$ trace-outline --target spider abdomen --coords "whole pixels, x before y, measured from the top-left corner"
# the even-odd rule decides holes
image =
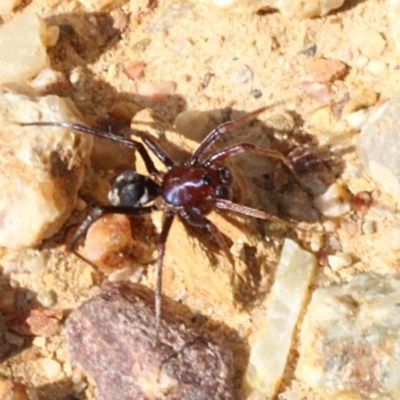
[[[210,212],[214,207],[216,199],[221,198],[226,198],[229,193],[230,180],[226,180],[225,178],[229,172],[226,168],[220,169],[209,168],[200,166],[194,166],[183,165],[172,168],[164,177],[161,190],[164,200],[170,205],[183,208],[187,211],[194,210],[204,215]]]

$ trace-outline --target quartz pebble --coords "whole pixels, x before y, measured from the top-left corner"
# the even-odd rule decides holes
[[[400,344],[398,337],[400,326],[400,315],[398,311],[398,301],[400,294],[400,275],[381,275],[370,273],[364,273],[356,276],[348,283],[317,289],[314,293],[302,326],[300,357],[295,375],[320,394],[321,398],[350,399],[354,400],[371,399],[400,399],[400,381],[397,368],[400,363]]]
[[[307,18],[323,16],[335,9],[339,8],[343,5],[345,0],[311,0],[307,1],[301,0],[250,0],[212,0],[215,5],[224,8],[229,8],[238,12],[256,12],[262,9],[268,8],[277,9],[286,17]]]
[[[58,38],[58,31],[47,27],[43,19],[33,13],[25,12],[17,15],[14,19],[0,27],[0,83],[13,82],[32,78],[36,75],[44,68],[49,67],[49,61],[46,50],[47,46],[55,44]]]
[[[292,341],[293,334],[298,318],[308,294],[309,287],[316,264],[316,258],[310,253],[304,250],[294,242],[287,239],[284,244],[274,283],[271,292],[268,311],[265,317],[263,326],[257,334],[255,341],[252,346],[244,384],[250,399],[274,398],[279,388],[284,372]]]
[[[315,198],[314,203],[315,208],[325,216],[332,217],[337,217],[345,214],[351,210],[351,206],[348,200],[348,194],[346,189],[342,185],[338,183],[334,183],[322,194]]]
[[[400,126],[398,123],[400,112],[400,95],[397,95],[374,112],[365,123],[358,138],[357,145],[357,154],[366,171],[374,181],[383,191],[392,196],[397,203],[400,204],[400,148],[398,144],[400,140]]]
[[[216,343],[209,334],[194,325],[188,318],[180,317],[175,305],[164,302],[159,333],[160,345],[154,346],[155,334],[154,293],[138,285],[132,286],[125,284],[110,284],[103,287],[102,292],[72,312],[66,323],[67,340],[71,357],[71,364],[85,371],[96,383],[96,398],[106,400],[118,400],[158,398],[179,399],[202,399],[227,400],[235,398],[232,387],[233,369],[231,353]]]
[[[77,192],[82,183],[84,171],[88,163],[93,140],[90,135],[74,133],[69,129],[49,127],[22,127],[12,123],[16,121],[25,122],[52,121],[82,122],[74,105],[69,99],[52,96],[37,98],[8,93],[0,95],[0,120],[10,122],[0,128],[0,188],[2,195],[0,199],[0,245],[16,250],[39,244],[43,239],[51,236],[59,230],[74,208],[77,200]]]

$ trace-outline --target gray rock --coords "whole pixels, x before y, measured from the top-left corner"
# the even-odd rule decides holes
[[[296,372],[297,377],[309,385],[324,398],[361,400],[368,399],[400,399],[400,377],[398,372],[400,364],[400,309],[399,305],[400,291],[400,275],[381,275],[370,273],[356,275],[349,283],[318,289],[314,293],[302,326],[300,356]]]

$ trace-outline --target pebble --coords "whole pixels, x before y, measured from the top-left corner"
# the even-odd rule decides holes
[[[126,65],[123,69],[123,71],[129,79],[135,80],[142,77],[144,75],[145,63],[142,61],[131,61],[130,63]]]
[[[377,93],[372,90],[368,89],[362,89],[364,90],[359,90],[355,93],[351,99],[345,106],[343,110],[344,115],[348,114],[353,113],[362,109],[375,105],[378,99]]]
[[[298,84],[299,89],[303,91],[306,95],[315,100],[321,103],[329,103],[332,98],[334,93],[330,84],[314,82],[306,82],[306,81]]]
[[[337,217],[341,216],[345,214],[351,210],[351,206],[347,198],[348,194],[346,190],[343,186],[338,183],[333,183],[324,193],[319,196],[315,198],[314,203],[315,208],[325,216],[330,217]]]
[[[306,80],[316,83],[327,83],[342,78],[346,74],[347,70],[346,64],[340,61],[321,58],[310,58],[306,60],[305,68]]]
[[[133,247],[133,242],[130,221],[126,215],[120,214],[108,214],[98,220],[90,226],[85,239],[84,245],[79,252],[82,256],[96,266],[104,273],[109,274],[118,270],[130,267],[130,263],[127,258],[131,252]]]
[[[291,17],[300,18],[310,18],[320,16],[324,16],[333,10],[339,8],[343,5],[345,0],[310,0],[306,1],[302,0],[254,0],[250,1],[246,0],[211,0],[215,5],[222,8],[229,8],[238,12],[256,12],[268,8],[277,9],[285,16],[291,18]]]
[[[233,72],[230,78],[230,83],[233,85],[237,85],[245,83],[253,78],[253,74],[250,68],[246,65],[242,65]]]
[[[9,93],[0,95],[0,121],[10,121],[0,129],[0,147],[8,151],[3,151],[0,160],[0,188],[2,195],[0,199],[0,245],[16,250],[37,245],[57,232],[72,212],[77,201],[77,193],[82,183],[85,169],[89,161],[93,140],[90,135],[73,133],[70,129],[49,127],[21,127],[11,122],[66,121],[80,122],[79,113],[72,102],[68,99],[52,95],[37,98]]]
[[[53,290],[43,292],[39,292],[36,299],[42,306],[46,308],[50,308],[54,306],[56,304],[57,300],[57,295]]]
[[[24,12],[19,14],[13,19],[0,27],[0,83],[23,81],[32,78],[36,75],[43,69],[49,67],[49,60],[47,54],[46,46],[50,45],[49,41],[53,42],[55,32],[51,31],[42,18],[30,12]]]
[[[400,205],[400,148],[398,144],[400,140],[400,126],[398,123],[400,112],[400,95],[397,95],[382,106],[371,115],[365,123],[357,140],[357,155],[366,171],[380,189],[392,196],[395,201]]]
[[[145,399],[153,397],[175,399],[204,399],[227,400],[236,398],[233,389],[233,363],[231,353],[220,345],[206,332],[201,329],[188,318],[182,316],[177,304],[163,302],[162,318],[159,333],[160,344],[154,346],[155,334],[154,293],[139,285],[109,284],[102,288],[101,293],[94,297],[72,312],[66,323],[67,338],[72,365],[82,370],[96,382],[96,398],[107,400]]]
[[[19,347],[23,346],[25,342],[24,338],[14,333],[10,332],[6,332],[5,331],[4,336],[7,342],[18,347]]]
[[[339,252],[332,255],[328,255],[328,263],[330,267],[331,267],[333,271],[337,271],[345,267],[346,267],[350,266],[352,262],[352,258],[350,254],[345,253],[341,252]]]
[[[62,369],[61,364],[56,360],[47,358],[47,359],[42,360],[42,367],[45,373],[49,378],[53,378],[57,376],[61,373]]]
[[[92,11],[100,11],[111,8],[117,5],[121,2],[118,0],[79,0],[79,1],[87,10]]]
[[[302,325],[300,340],[300,355],[295,376],[318,393],[321,398],[334,398],[358,400],[365,399],[397,399],[400,380],[398,369],[400,362],[400,344],[398,338],[400,326],[400,315],[398,311],[398,301],[400,294],[400,280],[398,275],[382,275],[369,273],[355,275],[349,282],[318,289],[314,292]]]

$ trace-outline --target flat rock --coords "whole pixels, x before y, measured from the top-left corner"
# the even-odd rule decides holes
[[[226,400],[236,398],[233,391],[233,363],[230,351],[223,348],[208,334],[194,325],[188,318],[179,316],[173,306],[164,302],[159,337],[159,344],[155,346],[154,292],[138,285],[110,284],[104,286],[100,294],[94,297],[72,312],[66,323],[67,339],[71,357],[71,363],[85,371],[97,384],[96,398],[100,400],[156,399],[216,399]]]

